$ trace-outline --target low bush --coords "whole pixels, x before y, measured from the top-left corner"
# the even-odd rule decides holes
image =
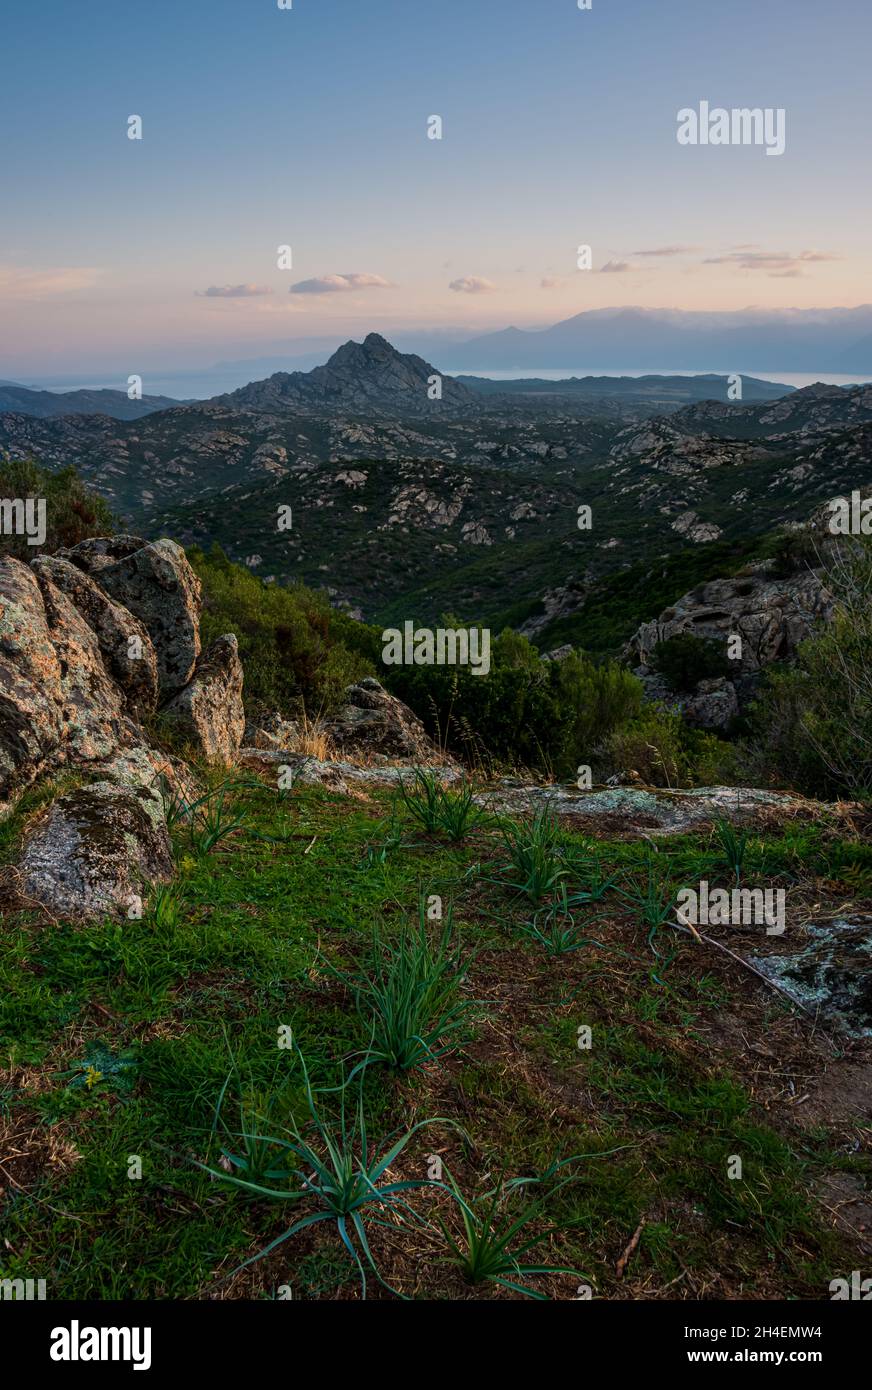
[[[752,733],[744,749],[746,777],[793,787],[815,797],[846,796],[868,799],[872,793],[872,541],[858,540],[830,548],[826,557],[825,582],[835,601],[833,618],[799,648],[795,667],[771,669],[751,715]]]
[[[201,629],[204,646],[226,631],[236,635],[245,672],[244,698],[249,715],[278,710],[287,715],[317,716],[335,709],[348,685],[373,672],[380,648],[378,632],[331,608],[326,598],[300,585],[287,588],[265,583],[244,567],[231,563],[217,545],[207,553],[195,547],[187,555],[203,584],[204,602]]]
[[[111,510],[107,502],[88,487],[71,466],[54,472],[43,468],[31,460],[15,460],[0,456],[0,499],[10,502],[31,499],[45,501],[45,534],[43,544],[30,544],[27,535],[0,533],[0,555],[11,555],[28,562],[40,554],[49,554],[62,547],[70,547],[87,538],[111,535],[116,528]]]
[[[726,676],[730,670],[725,643],[698,637],[691,633],[680,633],[658,643],[651,655],[650,662],[651,667],[662,675],[674,691],[685,692],[693,690],[701,680]]]

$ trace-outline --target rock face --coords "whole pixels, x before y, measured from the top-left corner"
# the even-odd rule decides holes
[[[60,552],[62,557],[92,575],[104,591],[138,618],[148,633],[156,653],[159,691],[163,699],[170,698],[191,679],[200,650],[199,621],[202,604],[201,585],[179,546],[166,538],[150,544],[136,537],[122,536],[83,542],[69,550]]]
[[[244,725],[241,697],[242,673],[234,637],[221,638],[201,661],[199,636],[200,586],[181,549],[169,540],[148,544],[135,536],[89,540],[60,555],[36,558],[30,567],[11,556],[0,559],[0,801],[7,799],[43,773],[55,773],[62,767],[104,764],[120,751],[149,744],[139,721],[162,705],[172,705],[175,718],[188,724],[186,734],[200,755],[230,760],[238,750]]]
[[[187,741],[192,743],[209,758],[229,762],[233,760],[241,745],[246,723],[242,699],[243,673],[236,636],[226,635],[217,639],[207,651],[199,657],[192,679],[162,710],[162,719]]]
[[[773,662],[792,659],[800,643],[810,637],[817,623],[832,617],[832,600],[817,571],[808,571],[786,579],[774,579],[763,571],[705,583],[682,597],[655,620],[641,625],[625,649],[625,656],[636,663],[636,674],[642,680],[648,700],[662,700],[678,709],[691,726],[715,732],[725,732],[758,689],[761,670]],[[679,634],[689,634],[703,639],[723,642],[734,633],[742,638],[741,656],[734,660],[735,677],[701,680],[692,691],[675,693],[649,664],[657,644]]]
[[[50,634],[41,593],[35,577],[24,563],[11,558],[0,559],[0,799],[8,797],[14,790],[31,782],[60,743],[64,732],[60,694],[61,667]]]
[[[158,697],[157,655],[146,628],[129,610],[114,602],[89,575],[59,556],[45,556],[35,560],[31,566],[38,579],[50,582],[64,593],[94,632],[108,672],[124,691],[130,712],[139,718],[155,710]]]
[[[739,714],[739,699],[736,687],[730,680],[720,678],[699,681],[694,693],[682,703],[682,712],[685,720],[694,727],[711,731],[726,731]]]
[[[86,764],[106,758],[119,748],[129,747],[144,736],[127,714],[125,694],[105,670],[97,635],[66,596],[44,574],[36,575],[18,559],[0,559],[0,800],[8,798],[43,772],[55,772],[70,762]]]
[[[375,678],[368,677],[347,689],[343,707],[325,728],[333,744],[343,753],[353,752],[411,761],[439,761],[439,751],[426,733],[420,721],[407,706],[389,694]]]
[[[57,915],[73,919],[125,918],[141,916],[141,897],[147,884],[168,880],[172,873],[172,854],[160,796],[155,789],[99,781],[58,798],[28,838],[21,864],[24,892]]]
[[[685,595],[653,621],[642,625],[628,644],[627,653],[646,669],[651,655],[658,643],[680,633],[690,633],[701,638],[725,640],[729,633],[739,633],[742,638],[742,658],[736,662],[737,672],[754,672],[773,662],[791,658],[799,643],[811,635],[815,623],[832,615],[832,602],[817,573],[811,571],[778,581],[763,573],[743,575],[704,584]]]
[[[790,953],[783,951],[752,958],[752,962],[768,977],[776,982],[798,1003],[842,1031],[856,1037],[872,1037],[872,918],[867,914],[856,914],[850,917],[807,923],[804,930],[805,941],[801,948]]]

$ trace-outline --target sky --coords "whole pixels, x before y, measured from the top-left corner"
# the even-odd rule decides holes
[[[615,305],[716,309],[850,306],[872,301],[869,58],[872,22],[868,0],[731,0],[594,0],[586,11],[573,0],[292,0],[153,0],[134,6],[111,0],[5,0],[2,27],[4,73],[0,91],[0,376],[19,380],[56,373],[132,373],[304,350],[307,342],[424,330],[461,338],[507,326],[541,327],[584,310]],[[680,145],[676,113],[706,100],[711,106],[785,109],[785,150],[770,157],[761,146]],[[592,247],[592,270],[577,268],[578,245]],[[277,248],[292,246],[291,268],[278,268]],[[442,118],[442,140],[427,138],[432,116]],[[142,119],[142,140],[127,138],[133,115]]]

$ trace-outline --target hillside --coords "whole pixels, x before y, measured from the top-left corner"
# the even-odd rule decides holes
[[[16,640],[0,642],[0,701],[14,709],[16,737],[0,743],[1,1008],[4,1280],[43,1269],[54,1299],[551,1299],[777,1298],[826,1299],[835,1270],[856,1268],[870,1252],[863,1117],[868,1100],[872,1016],[863,982],[872,896],[872,858],[861,804],[820,802],[759,788],[611,786],[597,789],[463,770],[430,741],[419,719],[370,676],[356,680],[321,727],[276,718],[247,722],[242,697],[249,676],[232,633],[203,644],[200,582],[174,542],[97,537],[31,563],[0,555],[0,622],[14,621]],[[778,895],[785,934],[744,919],[691,930],[677,914],[682,893],[737,885]],[[541,663],[528,693],[560,683],[559,662]],[[500,1259],[480,1267],[477,1241],[501,1242]],[[506,722],[512,727],[519,669],[510,664]],[[325,616],[314,607],[303,623],[316,638]],[[337,1189],[331,1161],[356,1185]],[[133,1238],[138,1259],[117,1259]]]
[[[443,379],[443,401],[428,401],[427,383],[435,369],[374,335],[339,349],[325,366],[306,373],[279,374],[212,401],[180,406],[125,423],[93,414],[50,419],[0,413],[0,445],[14,457],[33,456],[52,469],[73,464],[130,527],[208,548],[214,541],[258,575],[282,583],[301,581],[326,591],[332,601],[372,621],[431,620],[444,612],[523,628],[544,650],[567,639],[613,651],[651,614],[639,611],[648,575],[663,606],[685,590],[668,593],[671,577],[706,579],[706,546],[735,543],[737,568],[776,528],[804,521],[817,505],[842,492],[868,485],[872,416],[870,388],[807,387],[771,400],[681,400],[724,384],[717,378],[579,381],[575,403],[538,381],[515,393]],[[603,628],[601,617],[616,582],[639,594]],[[591,529],[578,529],[578,508],[592,508]],[[291,524],[278,528],[279,508],[290,508]],[[710,563],[721,574],[728,561],[718,552]],[[595,612],[595,639],[584,629]],[[667,414],[651,414],[667,396]],[[606,401],[603,414],[585,413]]]

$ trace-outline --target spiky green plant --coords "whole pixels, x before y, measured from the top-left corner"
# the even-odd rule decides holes
[[[399,784],[399,796],[405,808],[429,835],[442,834],[453,843],[460,843],[484,818],[486,813],[478,803],[473,785],[464,778],[458,788],[445,788],[437,773],[430,769],[414,768],[410,786],[401,778]]]
[[[156,885],[149,893],[144,923],[158,929],[171,930],[176,928],[181,920],[184,903],[184,890],[177,882]]]
[[[388,1173],[418,1131],[435,1124],[452,1125],[451,1121],[438,1117],[418,1122],[404,1132],[395,1131],[375,1150],[367,1131],[361,1083],[352,1120],[348,1120],[346,1099],[347,1083],[340,1088],[341,1108],[338,1121],[326,1117],[314,1092],[303,1055],[296,1047],[308,1112],[308,1123],[303,1127],[291,1113],[278,1136],[247,1132],[242,1135],[242,1154],[222,1145],[222,1153],[234,1172],[197,1163],[215,1178],[246,1193],[282,1203],[303,1203],[309,1210],[237,1269],[242,1269],[260,1259],[303,1230],[326,1221],[334,1223],[342,1243],[352,1257],[359,1274],[364,1298],[367,1286],[365,1265],[390,1292],[399,1292],[384,1282],[372,1256],[365,1225],[366,1218],[379,1225],[420,1224],[422,1220],[406,1202],[405,1193],[434,1184],[430,1178],[393,1181]],[[279,1186],[239,1175],[253,1144],[270,1144],[282,1152],[286,1173]],[[384,1213],[390,1213],[394,1221],[385,1222]]]
[[[462,1234],[454,1235],[441,1216],[437,1218],[449,1251],[448,1262],[459,1267],[466,1279],[473,1284],[492,1282],[536,1300],[545,1301],[549,1296],[523,1282],[536,1275],[569,1274],[582,1278],[588,1277],[574,1267],[533,1262],[530,1251],[566,1228],[559,1225],[541,1228],[548,1198],[579,1178],[571,1173],[555,1184],[541,1198],[518,1202],[517,1198],[532,1186],[547,1185],[558,1169],[582,1156],[552,1165],[545,1175],[507,1180],[502,1176],[493,1188],[476,1198],[467,1199],[446,1166],[447,1185],[460,1211]]]
[[[461,843],[477,825],[481,824],[487,814],[475,799],[476,794],[472,784],[464,779],[456,789],[447,789],[441,786],[438,807],[438,825],[440,830],[451,843]]]
[[[652,850],[648,848],[642,875],[628,878],[616,891],[632,909],[639,919],[646,932],[646,942],[658,962],[658,968],[665,968],[674,959],[675,949],[662,951],[657,942],[663,927],[674,915],[677,902],[677,890],[669,875],[666,867]],[[663,983],[655,972],[654,978]]]
[[[417,821],[428,834],[434,834],[439,830],[441,782],[432,770],[416,767],[412,771],[411,785],[404,778],[400,778],[398,784],[398,794],[406,811]]]
[[[223,840],[247,826],[248,814],[238,809],[232,799],[234,788],[229,784],[223,784],[216,791],[200,801],[192,815],[189,825],[191,847],[195,854],[202,857],[208,854]]]
[[[732,822],[720,817],[714,824],[714,833],[720,853],[718,862],[724,866],[734,876],[736,887],[741,885],[749,838],[748,832],[745,828],[738,833]]]
[[[565,883],[560,886],[560,895],[557,901],[537,910],[531,921],[520,924],[519,929],[532,940],[545,949],[548,954],[556,956],[568,954],[590,944],[599,944],[596,939],[582,934],[583,928],[589,926],[591,918],[582,924],[573,913],[574,908],[595,900],[589,893],[568,894]]]
[[[259,1092],[250,1076],[244,1085],[235,1060],[218,1096],[213,1117],[212,1134],[221,1138],[224,1171],[236,1171],[247,1180],[256,1184],[287,1179],[288,1171],[284,1153],[275,1140],[265,1136],[262,1132],[273,1128],[283,1121],[287,1107],[287,1080],[279,1080],[277,1069],[273,1079],[273,1086]],[[225,1114],[231,1083],[235,1083],[234,1096],[238,1127],[231,1130]]]

